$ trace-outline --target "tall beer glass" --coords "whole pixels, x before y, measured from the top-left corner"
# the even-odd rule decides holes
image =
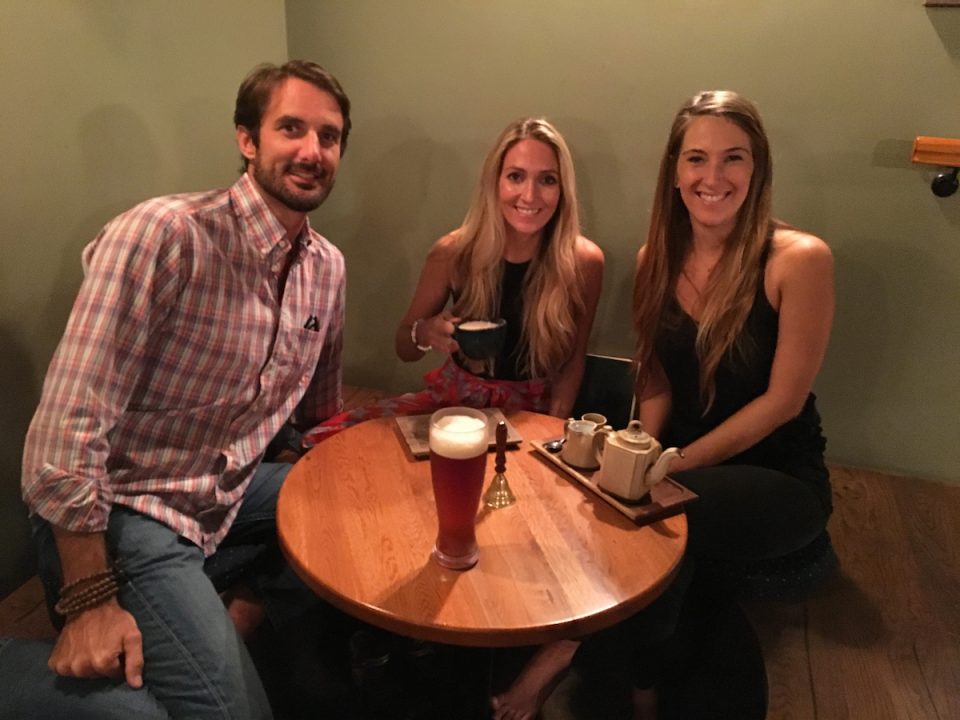
[[[483,412],[471,408],[453,407],[437,411],[430,418],[429,438],[431,473],[438,519],[438,534],[432,557],[441,565],[453,569],[468,569],[478,561],[479,551],[475,534],[475,522],[484,480],[489,437],[488,418]]]

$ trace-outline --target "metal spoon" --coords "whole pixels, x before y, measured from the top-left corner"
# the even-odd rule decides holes
[[[565,437],[561,437],[543,442],[543,446],[548,452],[552,453],[556,453],[561,451],[563,446],[565,442]]]

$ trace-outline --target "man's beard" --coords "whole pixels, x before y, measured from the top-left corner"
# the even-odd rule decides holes
[[[297,212],[310,212],[318,208],[325,200],[333,186],[333,178],[329,178],[329,182],[323,184],[326,178],[322,177],[322,171],[313,166],[286,164],[281,168],[273,172],[269,172],[259,164],[253,163],[253,177],[261,188],[265,192],[288,208]],[[292,191],[285,182],[285,177],[291,170],[297,168],[319,175],[316,190],[310,191]]]

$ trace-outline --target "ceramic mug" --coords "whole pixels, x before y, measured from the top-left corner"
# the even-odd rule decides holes
[[[457,341],[461,352],[467,357],[474,360],[483,360],[496,357],[502,348],[506,338],[506,320],[502,319],[492,320],[464,320],[456,325],[452,338]]]
[[[589,412],[591,413],[586,413],[581,416],[582,421],[586,421],[593,422],[599,427],[607,425],[607,417],[599,413],[593,412]]]

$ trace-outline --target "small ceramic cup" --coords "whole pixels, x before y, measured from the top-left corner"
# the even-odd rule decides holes
[[[607,424],[607,417],[599,413],[592,412],[590,413],[586,413],[581,416],[581,419],[584,421],[594,422],[598,426],[603,426]]]

